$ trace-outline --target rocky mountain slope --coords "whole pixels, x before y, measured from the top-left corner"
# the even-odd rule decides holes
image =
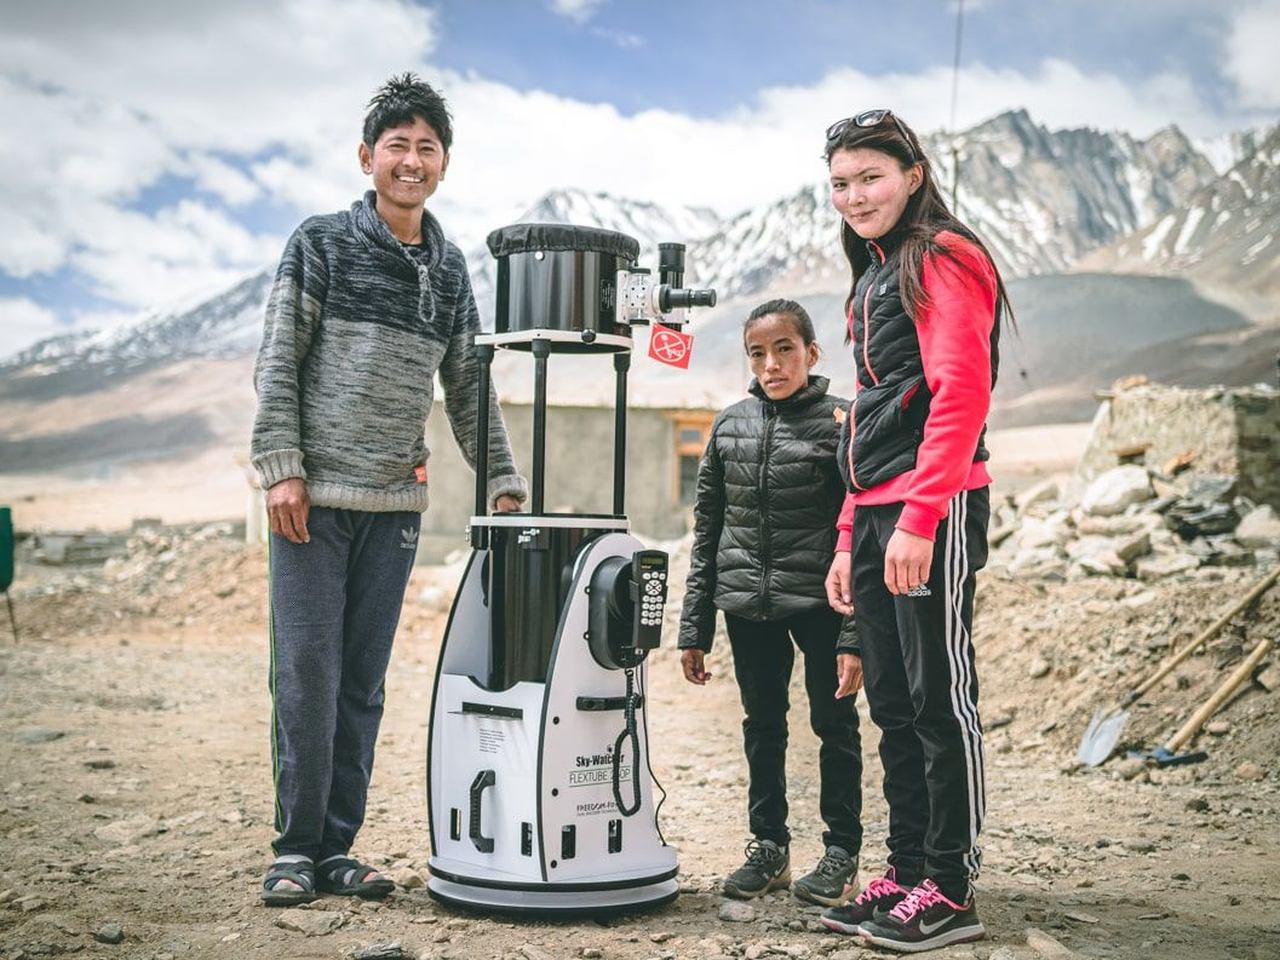
[[[1018,334],[1006,337],[996,420],[1006,426],[1089,416],[1093,390],[1133,371],[1167,382],[1242,384],[1271,374],[1254,360],[1275,355],[1277,329],[1249,326],[1280,272],[1280,247],[1269,238],[1276,218],[1278,134],[1251,132],[1210,149],[1214,162],[1247,153],[1221,177],[1205,155],[1173,126],[1144,139],[1090,130],[1049,130],[1021,111],[1000,115],[949,140],[929,140],[941,183],[949,186],[958,160],[960,208],[1004,265],[1019,315]],[[23,473],[51,460],[87,463],[99,437],[112,437],[110,463],[130,461],[129,436],[149,437],[136,459],[155,459],[157,437],[208,437],[201,424],[236,448],[242,443],[253,398],[246,387],[215,410],[208,397],[236,366],[235,382],[246,382],[273,270],[264,269],[217,296],[145,314],[112,329],[49,339],[0,364],[0,470]],[[689,244],[688,282],[717,288],[721,306],[696,314],[697,342],[690,371],[672,371],[639,358],[632,379],[635,402],[716,407],[739,394],[746,380],[738,325],[747,308],[767,296],[796,295],[808,305],[830,358],[822,368],[847,393],[847,367],[838,361],[847,273],[824,183],[815,184],[724,221],[707,209],[671,207],[566,189],[544,196],[522,219],[582,223],[629,233],[651,257],[659,240],[682,240]],[[551,388],[554,402],[611,402],[612,372],[610,366],[557,360]],[[492,317],[493,260],[481,248],[468,254],[483,318]],[[528,364],[506,357],[494,375],[507,395],[528,396]],[[1203,278],[1220,288],[1255,291],[1252,302],[1207,301],[1197,282]],[[164,397],[165,431],[157,428],[156,397]],[[638,351],[647,349],[646,335],[637,331]],[[1169,277],[1123,276],[1130,273],[1177,274]],[[1089,277],[1062,271],[1092,269]],[[190,391],[191,380],[212,381]]]
[[[1184,204],[1172,208],[1139,231],[1090,253],[1079,262],[1079,268],[1128,273],[1155,273],[1188,277],[1271,300],[1273,314],[1280,315],[1280,308],[1275,307],[1275,295],[1280,292],[1280,246],[1276,236],[1280,222],[1280,125],[1262,137],[1255,148],[1221,176],[1193,192]]]
[[[1024,110],[997,116],[951,139],[929,139],[940,182],[950,187],[958,159],[960,212],[986,240],[1010,277],[1065,271],[1093,249],[1180,215],[1189,198],[1217,182],[1214,167],[1175,126],[1140,141],[1122,133],[1083,129],[1051,131],[1035,123]],[[565,189],[540,198],[521,220],[582,223],[629,233],[649,252],[661,239],[690,242],[690,280],[717,288],[723,301],[775,290],[838,292],[845,284],[846,271],[838,244],[838,221],[827,200],[825,183],[818,179],[814,185],[721,222],[711,210],[668,206]],[[261,311],[272,273],[269,268],[217,296],[186,309],[147,314],[109,331],[60,337],[36,345],[0,365],[0,370],[44,372],[71,364],[134,368],[154,360],[251,351],[260,333]],[[1274,203],[1275,163],[1263,162],[1272,139],[1227,176],[1239,187],[1222,193],[1220,205]],[[470,252],[474,286],[485,318],[491,313],[493,276],[487,250]],[[1253,253],[1254,261],[1273,265],[1280,261],[1263,247]],[[1256,219],[1242,213],[1241,224]]]

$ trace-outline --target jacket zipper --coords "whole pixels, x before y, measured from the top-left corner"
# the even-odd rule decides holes
[[[857,381],[855,377],[854,397],[850,405],[850,433],[847,454],[849,481],[852,486],[861,492],[864,488],[857,482],[855,473],[854,446],[856,435],[856,406],[858,391]]]
[[[863,304],[863,353],[864,367],[875,385],[880,384],[869,361],[870,320],[870,297],[874,284],[874,275],[867,284]],[[847,455],[850,484],[859,491],[866,489],[856,482],[855,472],[854,449],[856,437],[856,408],[857,396],[860,386],[859,379],[855,376],[855,387],[853,401],[850,405],[850,436]],[[875,250],[880,259],[879,263],[873,264],[877,271],[884,261],[884,256],[879,246],[870,240],[869,245]],[[852,325],[852,313],[850,319]]]
[[[864,294],[863,311],[863,352],[864,366],[874,385],[878,385],[879,381],[870,363],[869,356],[869,345],[871,329],[870,314],[870,298],[875,282],[874,274],[868,283]],[[880,258],[880,262],[874,265],[876,274],[884,261],[883,253],[875,242],[869,242],[870,246],[874,249]]]
[[[776,407],[772,404],[766,403],[763,408],[765,419],[765,428],[763,448],[758,477],[758,492],[761,500],[760,507],[761,522],[760,527],[762,568],[760,593],[761,616],[767,615],[768,607],[767,597],[770,572],[769,566],[771,533],[769,527],[768,480],[768,470],[772,435],[776,417]]]

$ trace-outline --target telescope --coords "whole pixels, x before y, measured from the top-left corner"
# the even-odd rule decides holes
[[[638,266],[638,241],[617,232],[563,224],[516,224],[492,232],[486,242],[498,263],[494,333],[475,336],[479,367],[475,510],[467,529],[471,552],[451,610],[435,675],[427,748],[430,896],[443,903],[481,912],[554,916],[627,912],[660,906],[677,896],[677,852],[663,839],[654,804],[647,732],[646,655],[660,645],[667,592],[668,555],[647,548],[631,534],[625,512],[627,382],[635,324],[684,325],[691,309],[715,305],[715,291],[684,288],[685,248],[677,243],[659,245],[658,275]],[[553,354],[611,354],[616,377],[611,514],[548,513],[545,509],[546,392],[549,360]],[[491,367],[497,349],[529,352],[534,364],[533,437],[529,513],[490,515],[487,492]]]

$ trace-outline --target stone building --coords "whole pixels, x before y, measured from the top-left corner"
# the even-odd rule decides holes
[[[631,405],[628,415],[626,509],[633,531],[645,541],[679,539],[689,528],[697,468],[716,410],[691,407],[670,408]],[[545,508],[550,512],[609,514],[612,508],[613,438],[614,416],[612,406],[548,405]],[[424,515],[418,562],[438,562],[454,550],[466,546],[464,531],[474,506],[474,475],[463,460],[450,431],[441,403],[436,403],[428,420],[427,443],[432,452],[428,466],[430,478],[430,507]],[[527,476],[531,468],[532,405],[504,399],[502,406],[518,468]]]
[[[1077,480],[1083,484],[1123,462],[1140,463],[1156,476],[1211,474],[1231,476],[1238,480],[1234,492],[1255,502],[1280,509],[1280,392],[1270,387],[1188,389],[1144,383],[1106,394],[1094,419],[1090,437],[1077,469]]]

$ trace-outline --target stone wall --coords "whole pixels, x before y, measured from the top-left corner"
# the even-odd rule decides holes
[[[1094,421],[1091,436],[1077,468],[1076,481],[1080,487],[1123,462],[1140,463],[1157,476],[1164,474],[1173,459],[1188,453],[1194,453],[1181,480],[1200,474],[1217,474],[1237,477],[1236,493],[1258,503],[1280,508],[1280,392],[1265,386],[1236,389],[1188,389],[1146,384],[1121,390],[1102,402]],[[1124,462],[1120,454],[1145,445],[1146,450]]]

